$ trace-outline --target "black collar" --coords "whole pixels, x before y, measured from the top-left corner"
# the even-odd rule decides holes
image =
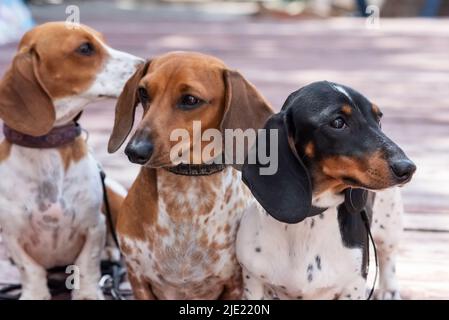
[[[75,139],[81,135],[81,127],[75,122],[60,127],[56,127],[46,134],[38,137],[25,134],[17,131],[9,127],[5,123],[3,126],[3,132],[6,140],[10,143],[29,148],[45,149],[56,148],[72,143]]]
[[[42,136],[33,136],[25,134],[15,130],[4,123],[3,126],[3,131],[6,141],[21,146],[31,148],[43,149],[58,148],[73,142],[78,137],[81,135],[82,131],[81,127],[78,122],[84,111],[80,111],[75,117],[72,122],[66,125],[54,128],[46,134]]]
[[[163,168],[168,171],[178,175],[191,176],[206,176],[214,174],[223,171],[227,166],[223,164],[199,164],[195,165],[191,164],[180,164],[173,167],[169,167]]]

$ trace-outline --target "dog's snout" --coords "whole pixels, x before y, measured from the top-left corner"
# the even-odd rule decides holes
[[[125,149],[125,153],[130,161],[134,163],[140,164],[142,165],[149,161],[153,153],[154,145],[150,141],[146,140],[132,140]]]
[[[401,181],[408,181],[412,176],[416,170],[416,166],[413,162],[408,159],[401,159],[403,160],[398,160],[392,163],[391,166],[392,171],[397,179]]]

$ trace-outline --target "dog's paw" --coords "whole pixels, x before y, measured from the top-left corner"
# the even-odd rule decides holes
[[[401,297],[398,289],[379,289],[375,291],[374,295],[374,299],[379,300],[401,300]]]
[[[49,291],[47,290],[38,290],[40,291],[36,291],[30,292],[32,291],[23,291],[19,299],[22,300],[49,300],[51,299],[51,295]]]
[[[72,293],[72,300],[103,300],[105,299],[103,294],[101,290],[97,289],[98,290],[73,290]]]

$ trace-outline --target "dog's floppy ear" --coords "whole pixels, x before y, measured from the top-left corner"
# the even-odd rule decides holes
[[[223,117],[220,125],[222,133],[227,129],[242,129],[244,132],[247,128],[256,130],[262,128],[266,121],[274,112],[268,103],[252,84],[247,81],[239,72],[232,70],[224,70],[225,98],[225,108]],[[241,163],[233,166],[241,170]],[[255,141],[249,141],[250,146]],[[236,150],[227,150],[228,153]],[[233,164],[235,159],[234,157]]]
[[[40,136],[49,132],[53,126],[55,119],[55,109],[51,98],[45,86],[43,85],[38,73],[38,67],[39,59],[35,50],[31,49],[18,53],[13,60],[11,68],[6,73],[0,84],[0,116],[9,127],[22,133],[34,136]]]
[[[108,152],[111,153],[117,151],[126,139],[132,128],[134,121],[135,111],[139,102],[137,94],[137,90],[139,82],[147,72],[150,62],[149,60],[139,66],[135,72],[126,83],[122,92],[120,95],[116,104],[115,119],[113,130],[110,137],[108,147]]]
[[[307,170],[303,163],[293,152],[289,140],[289,134],[285,118],[285,112],[281,112],[271,117],[267,122],[265,126],[266,134],[259,133],[256,144],[251,151],[267,155],[273,144],[277,144],[277,148],[274,148],[275,155],[270,154],[269,158],[277,157],[278,161],[277,171],[272,175],[262,175],[260,169],[269,166],[269,164],[262,165],[259,160],[259,156],[253,158],[257,159],[255,164],[248,163],[251,158],[249,155],[246,159],[242,171],[243,180],[257,200],[268,213],[276,219],[285,223],[297,223],[303,220],[311,214],[312,200],[312,192],[310,178]],[[277,130],[277,141],[270,134],[270,130]],[[262,148],[267,150],[256,150]]]
[[[247,81],[239,72],[231,70],[224,70],[224,78],[226,94],[225,95],[225,112],[221,124],[221,129],[235,129],[239,128],[245,130],[249,128],[256,129],[262,128],[268,118],[274,113],[272,109],[263,97],[252,84]]]

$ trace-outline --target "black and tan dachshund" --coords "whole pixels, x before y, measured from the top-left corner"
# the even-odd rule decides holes
[[[246,163],[243,168],[243,178],[258,202],[249,209],[242,220],[237,240],[237,254],[244,271],[245,293],[247,299],[365,299],[368,249],[368,226],[363,219],[374,213],[373,231],[378,240],[381,272],[379,298],[400,298],[394,271],[394,253],[398,241],[396,232],[400,227],[400,217],[402,210],[401,198],[395,186],[402,185],[410,181],[416,169],[414,164],[397,145],[382,132],[380,122],[382,115],[380,109],[361,94],[351,88],[331,82],[323,81],[308,85],[290,95],[279,113],[272,116],[266,123],[265,129],[277,129],[278,137],[275,141],[269,134],[258,137],[258,147],[266,143],[268,151],[273,143],[277,143],[278,159],[278,169],[274,175],[262,175],[259,170],[265,165]]]

